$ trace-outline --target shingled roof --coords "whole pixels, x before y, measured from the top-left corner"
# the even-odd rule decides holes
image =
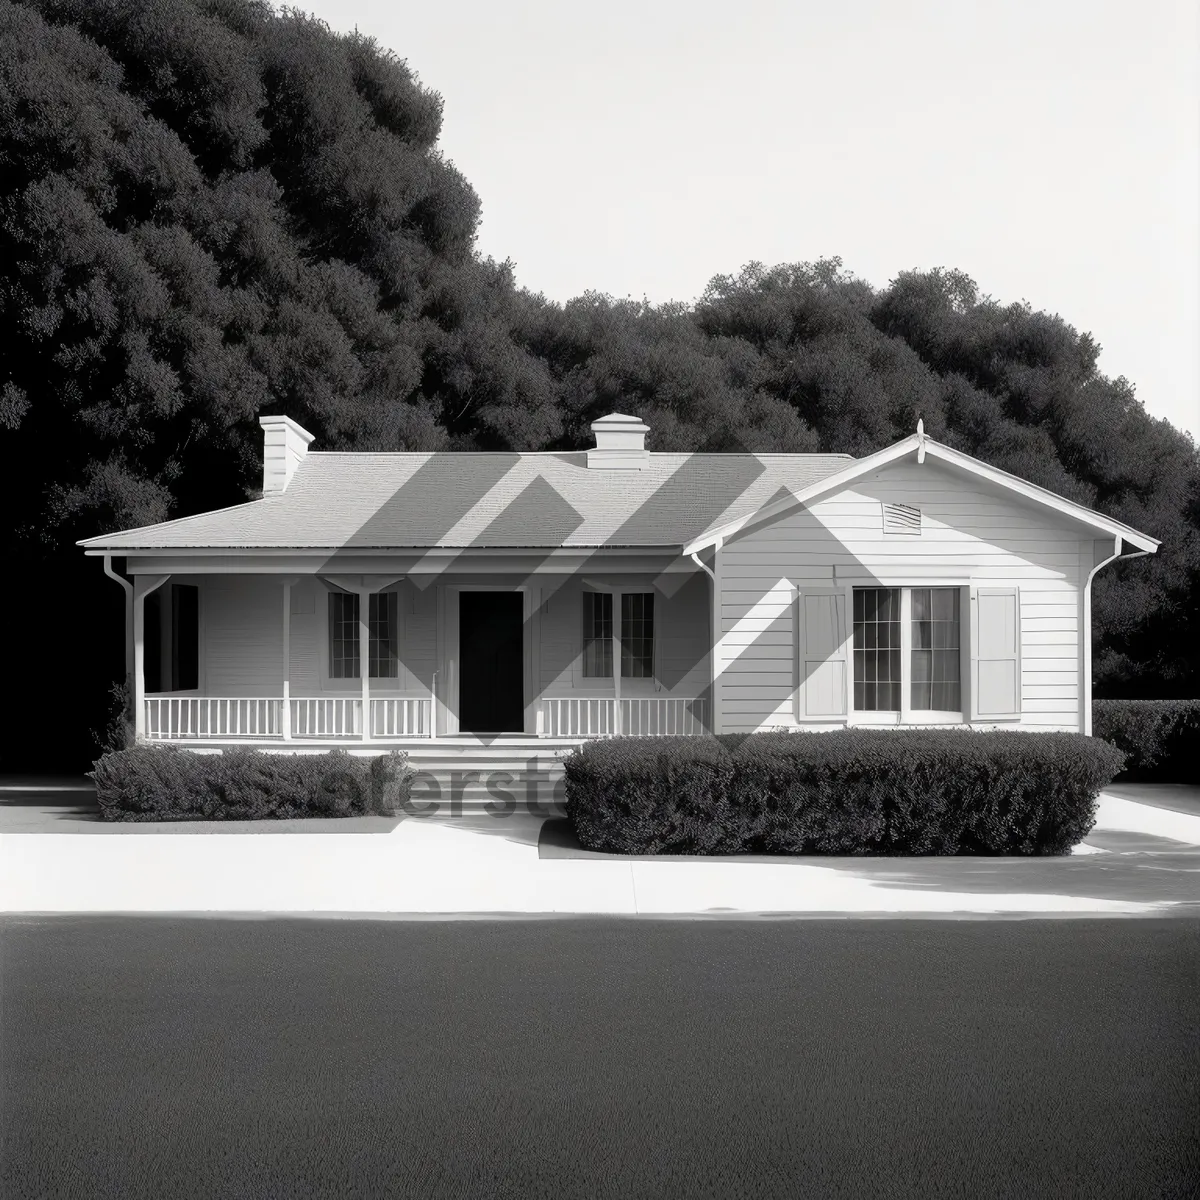
[[[387,548],[436,548],[679,547],[847,467],[852,456],[836,454],[710,454],[650,453],[646,466],[635,470],[589,469],[587,451],[527,453],[448,452],[426,453],[308,452],[283,492],[229,508],[80,541],[86,549],[116,552],[189,548],[213,550]]]

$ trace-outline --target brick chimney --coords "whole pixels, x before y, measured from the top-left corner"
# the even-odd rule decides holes
[[[595,448],[589,449],[587,461],[589,468],[610,469],[641,469],[649,465],[649,453],[645,447],[645,436],[649,429],[638,417],[614,413],[603,417],[592,423],[591,427],[595,440]]]
[[[303,459],[314,436],[287,416],[265,416],[258,419],[264,433],[263,478],[263,497],[283,494]]]

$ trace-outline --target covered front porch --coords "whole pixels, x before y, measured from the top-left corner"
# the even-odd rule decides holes
[[[519,746],[535,742],[544,749],[607,736],[694,736],[711,732],[711,596],[707,575],[670,564],[599,563],[585,576],[566,570],[482,572],[461,558],[430,577],[412,569],[402,571],[220,572],[201,560],[161,563],[173,569],[152,574],[134,563],[129,615],[135,730],[137,741],[209,747],[243,744],[303,751],[334,747],[384,749],[417,744]]]

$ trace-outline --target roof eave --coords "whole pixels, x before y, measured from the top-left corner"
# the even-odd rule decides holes
[[[96,557],[114,553],[144,555],[219,555],[294,554],[318,557],[343,553],[376,554],[381,553],[467,555],[473,554],[536,553],[551,555],[579,555],[610,551],[681,555],[684,547],[678,542],[656,543],[614,543],[565,545],[486,546],[370,545],[340,546],[211,546],[194,545],[184,546],[88,546],[84,555]]]

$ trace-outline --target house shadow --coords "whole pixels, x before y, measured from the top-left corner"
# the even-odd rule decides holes
[[[1101,854],[1036,857],[977,858],[965,856],[895,860],[807,859],[810,865],[832,866],[883,888],[923,891],[948,891],[984,895],[1007,894],[1043,894],[1130,902],[1200,904],[1200,855],[1186,850],[1171,854]]]
[[[1186,783],[1118,781],[1103,788],[1105,795],[1143,805],[1200,817],[1200,785]]]
[[[568,819],[555,819],[544,822],[538,842],[539,858],[550,859],[675,863],[746,864],[816,868],[835,871],[886,889],[990,895],[1012,894],[1066,896],[1117,901],[1200,904],[1200,851],[1159,838],[1162,847],[1151,853],[1127,852],[1055,856],[941,856],[723,855],[627,855],[603,853],[582,848]],[[1136,836],[1139,851],[1146,840],[1140,835]]]
[[[101,819],[94,788],[91,784],[43,782],[39,780],[5,782],[0,787],[0,832],[9,832],[41,825],[99,823]]]
[[[27,809],[40,808],[45,809],[57,816],[68,816],[99,815],[99,807],[94,801],[88,802],[81,800],[78,796],[67,798],[43,796],[18,795],[16,796],[0,796],[0,810],[13,809]]]

